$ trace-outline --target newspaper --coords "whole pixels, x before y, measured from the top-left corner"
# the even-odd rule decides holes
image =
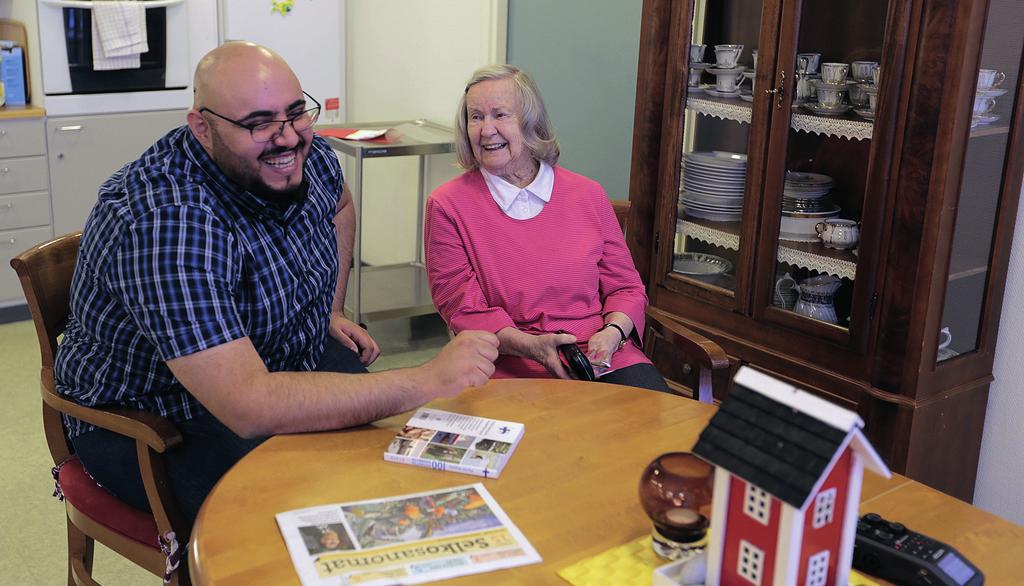
[[[541,558],[480,483],[387,498],[320,506],[279,513],[276,518],[292,560],[303,586],[414,584],[541,562]]]

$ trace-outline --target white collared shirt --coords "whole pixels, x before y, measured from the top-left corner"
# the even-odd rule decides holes
[[[524,188],[520,188],[506,181],[500,177],[489,173],[485,169],[480,169],[489,190],[494,200],[502,211],[509,217],[519,220],[526,220],[537,216],[551,197],[553,186],[554,175],[552,167],[544,162],[540,162],[537,174],[533,181]]]

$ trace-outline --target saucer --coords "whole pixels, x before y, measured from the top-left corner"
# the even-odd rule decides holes
[[[988,97],[995,98],[1004,95],[1009,91],[1005,88],[989,88],[987,89],[977,89],[976,95],[980,97]]]
[[[805,103],[801,106],[813,114],[827,116],[839,116],[851,110],[852,106],[845,104],[841,104],[835,107],[830,108],[826,107],[822,107],[817,104],[811,103]]]
[[[741,92],[740,97],[743,101],[749,102],[753,102],[754,98],[753,94],[751,93],[747,93]]]
[[[843,82],[835,83],[826,82],[819,79],[812,79],[811,82],[815,87],[820,88],[839,90],[847,89],[851,85],[855,85],[859,83],[851,79],[844,80]]]
[[[1000,119],[1000,115],[990,114],[979,114],[981,115],[974,116],[972,120],[977,120],[979,124],[984,125],[990,124]]]
[[[704,88],[703,88],[699,86],[687,86],[687,93],[692,95],[693,94],[698,94],[703,93],[705,92]]]
[[[875,111],[871,110],[867,108],[856,108],[852,110],[859,116],[868,120],[874,120],[876,115]]]
[[[702,62],[690,62],[689,64],[689,68],[692,69],[705,69],[710,66],[709,65],[709,64]]]
[[[715,89],[705,89],[705,93],[714,97],[725,98],[732,98],[741,97],[741,93],[738,89],[731,92],[722,92]]]

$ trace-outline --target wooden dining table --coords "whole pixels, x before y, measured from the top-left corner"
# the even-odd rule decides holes
[[[525,423],[526,433],[499,479],[488,479],[383,461],[385,448],[411,415],[406,413],[360,427],[330,432],[286,435],[271,438],[236,464],[218,483],[202,507],[193,530],[188,555],[192,581],[201,585],[288,585],[300,583],[275,520],[276,513],[313,506],[388,497],[481,482],[541,555],[543,563],[452,579],[450,584],[565,584],[556,571],[649,533],[652,525],[638,502],[638,482],[647,464],[664,452],[689,450],[717,408],[677,396],[600,383],[554,380],[495,380],[450,399],[433,401],[429,406],[464,414]],[[901,476],[886,479],[866,472],[861,497],[861,513],[874,512],[952,545],[985,573],[988,585],[1024,584],[1024,528]]]

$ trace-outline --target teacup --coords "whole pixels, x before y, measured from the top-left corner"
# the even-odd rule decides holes
[[[878,62],[872,61],[853,61],[850,65],[850,75],[856,80],[862,82],[872,80],[873,70],[879,66]]]
[[[819,106],[823,108],[835,108],[842,104],[844,95],[847,87],[843,86],[836,87],[823,83],[819,82],[812,85],[817,85],[817,101]]]
[[[874,111],[877,109],[877,105],[878,85],[871,85],[873,86],[868,86],[864,89],[868,96],[868,103],[870,111]]]
[[[862,107],[868,104],[869,100],[867,92],[864,84],[859,83],[855,84],[851,84],[848,88],[851,103],[857,107]]]
[[[993,69],[980,69],[979,71],[977,87],[978,90],[986,90],[994,88],[1000,85],[1005,79],[1005,74]]]
[[[688,87],[699,87],[700,83],[701,75],[703,71],[703,67],[693,67],[691,63],[688,74]]]
[[[940,352],[946,350],[951,343],[952,337],[948,326],[944,327],[940,330],[940,341],[938,345],[938,349]]]
[[[735,70],[710,70],[716,77],[716,90],[720,92],[734,92],[742,82],[745,76],[742,70],[737,69]]]
[[[821,53],[797,53],[797,71],[810,74],[817,74],[821,57]]]
[[[720,45],[715,45],[716,62],[716,66],[720,68],[732,68],[736,67],[744,47],[742,44],[722,44]]]
[[[839,84],[845,82],[849,69],[849,65],[845,63],[837,63],[831,62],[822,64],[822,79],[825,83],[834,84]]]
[[[856,247],[859,242],[859,223],[853,220],[834,218],[815,224],[815,230],[822,242],[826,247],[838,249],[851,249]]]
[[[690,62],[695,63],[703,62],[706,45],[702,44],[690,44],[689,54]]]
[[[972,115],[976,117],[990,112],[995,108],[996,103],[994,98],[976,95],[973,105],[973,110]]]

